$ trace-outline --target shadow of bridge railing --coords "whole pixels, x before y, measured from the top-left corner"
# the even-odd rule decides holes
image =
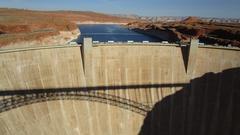
[[[0,91],[0,96],[3,100],[0,100],[0,113],[16,108],[27,105],[42,102],[58,100],[82,100],[89,101],[98,102],[115,106],[131,111],[144,116],[151,110],[152,106],[150,105],[134,101],[133,100],[118,96],[110,94],[107,93],[108,90],[143,90],[148,88],[152,88],[175,87],[182,87],[188,84],[184,83],[179,83],[177,84],[160,84],[132,85],[110,86],[85,87],[73,88],[65,88],[47,89],[43,89],[21,90],[8,90]]]

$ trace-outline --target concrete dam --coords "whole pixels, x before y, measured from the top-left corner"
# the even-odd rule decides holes
[[[137,135],[211,135],[240,135],[240,127],[240,50],[236,48],[225,48],[210,46],[200,46],[193,40],[189,46],[169,45],[157,43],[158,44],[124,44],[92,44],[91,38],[85,38],[83,46],[54,46],[31,48],[26,48],[0,51],[0,135]]]

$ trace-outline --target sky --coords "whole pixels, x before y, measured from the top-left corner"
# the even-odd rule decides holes
[[[222,17],[233,18],[240,18],[240,0],[0,0],[0,7],[17,8],[22,8],[40,10],[71,10],[88,11],[92,11],[111,14],[134,14],[142,16],[189,16],[212,17],[219,17],[224,18]]]

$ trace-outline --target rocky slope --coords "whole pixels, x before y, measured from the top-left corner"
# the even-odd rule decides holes
[[[72,39],[72,38],[76,38],[80,34],[76,23],[89,22],[103,22],[124,23],[128,23],[131,19],[122,18],[98,13],[91,12],[69,11],[36,11],[16,9],[12,9],[0,8],[0,47],[7,46],[10,44],[20,44],[20,42],[24,44],[29,41],[33,41],[37,43],[45,45],[56,44],[64,44],[68,41]],[[51,40],[48,39],[53,39],[53,43]],[[67,31],[70,34],[66,34]],[[27,43],[28,45],[32,43]]]
[[[151,23],[147,22],[143,23],[141,22],[137,22],[129,23],[128,26],[129,28],[139,32],[145,33],[150,35],[155,36],[167,41],[172,42],[189,42],[191,37],[192,38],[196,38],[200,39],[200,42],[202,42],[206,44],[216,44],[226,46],[230,45],[240,47],[240,24],[234,23],[221,23],[205,22],[196,17],[191,17],[179,22],[167,22],[169,23],[157,22]]]

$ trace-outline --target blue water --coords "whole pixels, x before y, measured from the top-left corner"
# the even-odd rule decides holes
[[[135,32],[125,27],[119,25],[111,24],[83,24],[85,25],[80,25],[79,28],[81,32],[81,34],[77,41],[78,43],[82,43],[84,37],[92,37],[93,41],[106,42],[110,41],[119,42],[125,42],[129,41],[140,42],[144,41],[155,42],[159,42],[162,40],[150,36]]]

